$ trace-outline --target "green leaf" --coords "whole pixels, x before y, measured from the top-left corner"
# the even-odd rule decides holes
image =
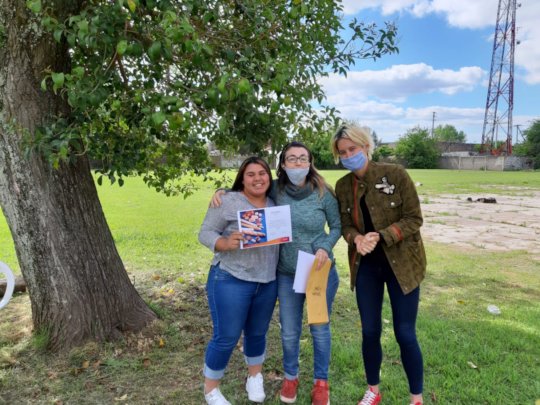
[[[78,78],[82,78],[84,75],[84,68],[80,66],[76,66],[78,67],[72,68],[72,74]]]
[[[128,45],[127,41],[126,40],[122,40],[120,41],[119,41],[116,47],[116,52],[119,54],[117,55],[122,55],[126,52]]]
[[[227,76],[222,76],[217,86],[218,90],[222,93],[223,93],[227,90],[226,89]]]
[[[154,127],[159,127],[164,123],[166,119],[166,115],[162,112],[161,111],[153,113],[151,117]]]
[[[137,5],[137,3],[133,0],[127,0],[127,3],[129,8],[132,13],[135,12]]]
[[[144,50],[144,49],[140,43],[138,42],[136,42],[129,45],[127,51],[130,55],[137,57],[141,56],[143,54]]]
[[[79,30],[79,36],[81,36],[81,34],[88,34],[89,30],[89,24],[87,20],[82,20],[77,23],[77,26]]]
[[[33,13],[37,14],[41,12],[42,8],[41,0],[28,0],[26,1],[26,5]]]
[[[56,31],[55,29],[53,36],[56,41],[56,42],[60,42],[63,33],[63,29],[57,29]]]
[[[251,90],[251,86],[249,81],[245,78],[243,78],[238,82],[237,86],[239,95],[240,94],[244,94],[250,91]]]
[[[47,91],[47,78],[49,77],[45,77],[41,82],[41,88],[43,91]]]
[[[161,55],[161,42],[157,41],[154,41],[148,50],[148,55],[150,59],[151,60],[155,62],[155,61],[159,60],[159,59]]]
[[[172,115],[172,119],[169,120],[170,124],[170,128],[173,130],[175,130],[179,129],[184,121],[184,118],[182,114],[178,113],[173,113]]]
[[[219,127],[220,131],[225,132],[227,129],[229,125],[228,120],[227,121],[226,117],[222,117],[219,122]]]
[[[56,91],[64,85],[65,77],[64,73],[52,73],[51,76],[53,83],[53,90],[56,94]]]
[[[76,41],[77,37],[73,34],[69,34],[67,37],[68,44],[72,47],[74,47],[76,45]]]

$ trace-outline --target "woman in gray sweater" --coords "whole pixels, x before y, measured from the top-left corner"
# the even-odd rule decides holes
[[[250,157],[242,163],[231,191],[223,196],[221,207],[209,208],[199,233],[199,241],[214,252],[207,283],[207,294],[213,325],[213,335],[206,349],[204,370],[205,382],[204,390],[206,402],[211,405],[230,405],[219,390],[219,385],[231,355],[243,330],[244,338],[244,353],[249,375],[246,384],[249,401],[263,402],[265,398],[261,371],[265,355],[267,332],[277,297],[276,267],[279,253],[279,245],[272,245],[240,250],[240,242],[244,239],[244,235],[238,231],[237,211],[256,210],[275,204],[268,196],[272,179],[270,168],[265,161],[257,157]]]

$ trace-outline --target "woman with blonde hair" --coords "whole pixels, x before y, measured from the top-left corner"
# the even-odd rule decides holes
[[[331,140],[331,147],[336,163],[340,161],[351,172],[339,179],[336,185],[336,193],[339,203],[342,226],[342,234],[348,245],[351,289],[355,290],[362,326],[362,353],[368,388],[358,405],[378,405],[382,398],[379,388],[382,359],[381,335],[382,331],[382,307],[385,284],[388,291],[393,317],[394,333],[400,348],[402,362],[409,384],[411,405],[422,405],[423,377],[423,359],[416,335],[416,322],[418,311],[420,292],[419,286],[425,275],[426,258],[420,231],[423,220],[418,196],[413,182],[403,167],[395,164],[376,163],[371,160],[374,144],[370,129],[353,125],[342,125]]]

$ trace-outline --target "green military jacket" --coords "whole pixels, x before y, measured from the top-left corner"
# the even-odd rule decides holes
[[[365,234],[363,217],[360,206],[360,198],[364,196],[375,230],[381,234],[383,250],[404,294],[408,293],[415,289],[425,277],[426,263],[426,256],[420,232],[420,228],[423,222],[420,203],[415,186],[405,169],[400,165],[379,163],[370,161],[365,176],[359,180],[352,172],[338,180],[335,191],[339,202],[342,227],[342,233],[348,244],[351,289],[354,289],[358,267],[362,256],[357,252],[354,238],[359,234]]]

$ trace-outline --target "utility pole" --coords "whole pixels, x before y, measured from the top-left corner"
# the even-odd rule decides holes
[[[524,140],[523,133],[521,130],[521,125],[515,125],[516,129],[516,142],[514,143],[518,144],[519,142],[519,135],[521,135],[522,140]]]
[[[434,126],[436,114],[436,112],[433,112],[432,115],[432,124],[431,133],[431,137],[434,138]]]

